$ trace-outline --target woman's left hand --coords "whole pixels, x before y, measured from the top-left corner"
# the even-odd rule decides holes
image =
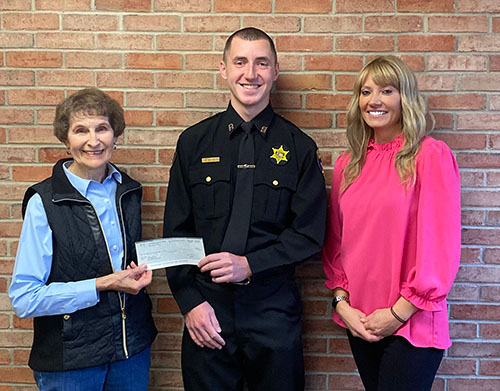
[[[376,310],[367,316],[359,320],[364,324],[364,326],[367,331],[372,334],[383,338],[393,334],[400,328],[403,324],[396,319],[391,313],[389,308],[385,308]]]

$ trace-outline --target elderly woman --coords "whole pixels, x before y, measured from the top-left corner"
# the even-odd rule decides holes
[[[141,185],[109,163],[116,145],[117,138],[123,133],[125,126],[123,110],[117,102],[98,89],[90,88],[74,93],[57,106],[54,124],[54,134],[66,147],[69,158],[58,161],[53,168],[51,177],[29,188],[25,195],[22,208],[24,220],[9,293],[15,313],[21,318],[34,317],[34,338],[29,362],[40,390],[79,390],[83,391],[112,390],[147,391],[150,365],[150,348],[156,334],[151,312],[151,302],[144,289],[152,280],[152,272],[143,265],[135,266],[135,242],[141,239]]]
[[[405,63],[393,56],[381,56],[367,63],[357,76],[353,97],[349,106],[347,134],[350,149],[338,158],[334,168],[329,215],[327,243],[323,253],[323,266],[327,278],[326,286],[333,291],[333,321],[346,328],[353,355],[366,391],[389,390],[421,391],[430,390],[444,350],[450,346],[446,297],[458,269],[460,254],[460,193],[458,168],[451,150],[442,142],[426,136],[426,108],[418,90],[415,75]]]

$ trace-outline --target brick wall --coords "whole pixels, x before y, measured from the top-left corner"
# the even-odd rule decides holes
[[[55,105],[70,92],[86,86],[98,86],[111,94],[125,106],[128,126],[113,160],[144,184],[144,238],[159,237],[168,177],[176,139],[182,129],[226,107],[228,96],[218,72],[223,42],[230,32],[244,26],[260,26],[276,39],[282,69],[273,98],[274,107],[310,134],[321,148],[327,181],[331,181],[332,163],[345,146],[345,110],[356,73],[370,56],[381,53],[399,53],[418,74],[419,84],[437,121],[435,137],[445,140],[455,152],[462,172],[463,232],[462,265],[449,297],[453,345],[445,355],[434,390],[500,390],[500,2],[496,0],[383,0],[373,1],[327,0],[0,0],[0,391],[35,390],[26,363],[31,343],[31,320],[18,319],[11,310],[7,294],[21,226],[20,201],[27,186],[48,176],[53,162],[65,155],[65,150],[52,134],[51,124]],[[300,267],[299,274],[305,303],[304,332],[308,390],[362,390],[344,333],[329,320],[330,306],[319,262],[311,262]],[[151,390],[182,390],[179,351],[182,321],[162,273],[157,273],[151,288],[156,322],[160,332],[153,349]]]

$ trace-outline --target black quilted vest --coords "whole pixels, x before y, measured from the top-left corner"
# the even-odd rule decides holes
[[[99,302],[94,306],[68,314],[38,317],[34,317],[34,338],[28,366],[39,371],[56,371],[83,368],[121,360],[140,352],[151,345],[157,333],[151,314],[151,301],[143,289],[138,295],[119,294],[115,291],[100,291]],[[53,256],[51,272],[47,283],[76,281],[95,278],[112,273],[111,260],[98,217],[91,203],[72,186],[63,171],[63,163],[69,159],[62,159],[55,164],[51,177],[29,188],[24,197],[22,210],[24,215],[28,200],[37,192],[41,197],[53,238]],[[142,190],[140,184],[122,172],[122,184],[117,185],[116,200],[119,220],[124,238],[124,267],[136,259],[134,242],[141,239],[141,204]],[[125,309],[122,317],[121,304],[124,300]]]

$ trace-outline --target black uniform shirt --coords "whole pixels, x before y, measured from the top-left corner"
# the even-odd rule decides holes
[[[301,262],[321,250],[325,236],[326,202],[325,183],[317,155],[317,147],[313,140],[293,124],[275,113],[270,104],[260,114],[251,121],[257,129],[255,136],[255,162],[253,204],[246,251],[246,256],[254,276]],[[220,252],[231,211],[237,172],[239,142],[243,132],[239,125],[244,121],[229,104],[228,109],[189,128],[181,134],[171,170],[164,219],[164,237],[203,237],[206,254]],[[196,266],[180,266],[167,269],[169,284],[183,314],[206,300],[197,290],[194,279],[199,270]]]

